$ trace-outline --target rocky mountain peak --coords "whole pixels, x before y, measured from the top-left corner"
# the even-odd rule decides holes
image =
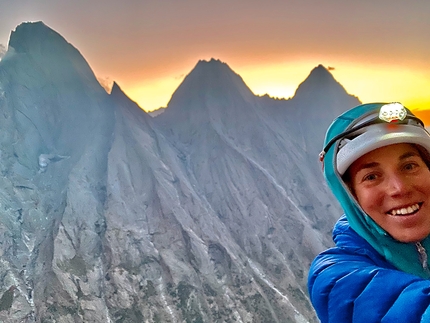
[[[331,73],[329,69],[325,67],[321,64],[318,65],[318,66],[312,69],[306,81],[311,84],[331,84],[329,83],[335,84],[339,84]]]
[[[75,80],[83,77],[90,82],[97,91],[101,90],[93,72],[88,64],[79,51],[69,43],[62,36],[42,22],[26,22],[17,26],[15,30],[11,32],[8,51],[5,58],[19,59],[21,67],[24,61],[33,65],[27,67],[35,70],[39,69],[42,73],[37,80],[40,84],[42,76],[44,79],[47,70],[53,73],[53,77],[71,83],[73,79]]]
[[[123,97],[123,96],[127,97],[126,95],[117,83],[114,80],[112,87],[110,95],[112,96],[119,97]]]
[[[242,96],[254,96],[241,77],[237,74],[226,64],[217,59],[212,58],[210,61],[200,60],[193,69],[187,76],[172,96],[172,98],[168,105],[169,108],[174,109],[187,101],[192,101],[199,102],[199,106],[206,102],[206,103],[215,97],[228,99],[232,96],[236,96],[238,93]],[[202,96],[203,92],[207,95]]]
[[[345,93],[346,91],[341,84],[337,82],[333,76],[324,66],[320,64],[312,70],[307,78],[300,84],[295,93],[295,97],[302,97],[307,96],[312,93],[313,97],[317,93],[322,95],[335,92],[336,94]]]
[[[115,81],[112,86],[112,90],[111,91],[110,96],[113,100],[116,106],[116,109],[121,111],[126,115],[128,110],[128,115],[132,115],[129,117],[135,122],[139,122],[141,126],[148,121],[146,120],[150,119],[149,115],[141,109],[138,104],[130,99],[127,95],[120,87]]]
[[[18,53],[52,52],[54,50],[63,50],[69,45],[63,37],[59,34],[40,21],[38,22],[26,22],[19,25],[11,34],[9,42],[9,46],[14,48],[15,52]]]
[[[113,82],[112,88],[111,90],[110,97],[117,103],[121,105],[129,105],[134,104],[132,105],[137,105],[135,102],[130,99],[127,95],[116,82]]]

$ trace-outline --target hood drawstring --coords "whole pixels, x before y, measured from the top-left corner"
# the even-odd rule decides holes
[[[422,242],[419,242],[415,243],[417,250],[419,254],[419,258],[423,269],[427,271],[428,269],[428,262],[427,264],[428,256],[426,250],[421,243]]]

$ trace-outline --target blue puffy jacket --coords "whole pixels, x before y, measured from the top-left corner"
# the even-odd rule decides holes
[[[333,236],[336,246],[320,254],[314,261],[310,269],[308,287],[311,300],[318,316],[322,323],[374,323],[378,322],[393,323],[407,323],[430,322],[430,281],[397,269],[392,265],[350,227],[346,217],[342,217],[335,226]]]

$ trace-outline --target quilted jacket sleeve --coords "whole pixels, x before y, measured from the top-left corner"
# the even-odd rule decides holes
[[[430,281],[402,272],[398,270],[377,265],[372,259],[363,254],[346,252],[340,248],[333,248],[322,253],[315,259],[310,269],[308,285],[310,297],[318,316],[322,323],[389,323],[393,322],[400,323],[419,323],[430,322]]]

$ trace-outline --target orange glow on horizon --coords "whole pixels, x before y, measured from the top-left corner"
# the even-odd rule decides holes
[[[160,108],[165,108],[170,100],[171,97],[177,88],[183,80],[184,78],[166,77],[164,78],[154,79],[149,82],[145,82],[141,83],[133,84],[127,89],[123,88],[124,92],[144,110],[148,112],[156,110]]]
[[[414,110],[413,113],[424,122],[425,126],[428,127],[430,126],[430,110]]]
[[[412,69],[412,67],[369,64],[353,64],[349,62],[321,62],[326,68],[331,67],[329,72],[334,76],[335,80],[341,84],[349,94],[356,96],[362,102],[400,102],[413,111],[430,110],[430,77],[418,69]],[[263,63],[251,65],[230,65],[228,61],[224,61],[238,74],[239,74],[254,94],[259,95],[267,94],[275,98],[291,98],[300,84],[305,80],[313,68],[321,63],[309,60],[267,64]],[[132,84],[119,84],[126,94],[142,108],[146,111],[152,111],[162,107],[166,107],[172,95],[193,67],[192,65],[188,70],[178,70],[169,75]],[[428,118],[425,113],[419,112],[426,124],[430,126],[430,112]]]

